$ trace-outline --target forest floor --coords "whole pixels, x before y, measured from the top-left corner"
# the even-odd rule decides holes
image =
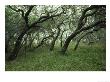
[[[59,48],[55,48],[54,51],[51,52],[47,49],[49,48],[42,47],[44,48],[39,48],[33,51],[28,51],[25,56],[24,54],[19,55],[17,59],[13,61],[9,62],[4,62],[6,63],[5,66],[5,70],[8,71],[105,71],[106,69],[106,52],[105,45],[99,44],[95,44],[93,45],[80,45],[76,51],[73,50],[74,47],[70,45],[69,47],[66,55],[62,55],[58,52],[59,50]]]

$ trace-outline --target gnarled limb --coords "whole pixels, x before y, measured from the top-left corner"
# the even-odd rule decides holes
[[[84,24],[84,19],[85,19],[90,16],[94,15],[96,11],[93,12],[89,14],[86,13],[90,10],[97,9],[104,7],[106,6],[102,5],[97,5],[99,6],[95,5],[93,5],[87,8],[83,11],[81,16],[78,22],[78,25],[75,31],[69,36],[68,37],[65,42],[61,50],[61,51],[64,55],[66,51],[71,40],[75,37],[80,33],[83,31],[85,31],[93,28],[94,27],[99,26],[97,25],[101,25],[105,27],[106,20],[105,22],[105,20],[101,20],[94,23],[88,26],[84,27],[85,23]]]
[[[81,29],[85,24],[87,19],[87,17],[91,16],[95,14],[99,8],[103,7],[103,5],[98,6],[100,5],[93,5],[87,8],[83,11],[81,16],[78,22],[78,25],[76,29],[77,30]],[[88,14],[87,13],[88,11],[93,10],[94,8],[94,11]]]
[[[34,6],[30,6],[28,11],[24,14],[24,11],[20,9],[17,10],[13,8],[10,6],[9,6],[11,9],[17,12],[22,12],[22,16],[24,19],[26,24],[25,27],[21,33],[18,37],[16,41],[15,46],[12,53],[9,57],[8,60],[14,60],[16,58],[21,46],[21,42],[23,37],[27,32],[28,31],[30,30],[28,23],[28,17],[31,11]]]
[[[17,12],[21,12],[22,14],[23,19],[24,17],[24,11],[21,9],[16,9],[9,5],[9,9],[10,7],[13,11]]]
[[[104,25],[105,23],[105,21],[101,20],[103,21],[99,21],[92,24],[86,27],[79,29],[81,30],[76,31],[69,36],[66,40],[63,47],[62,48],[61,52],[64,54],[66,51],[68,47],[71,40],[77,35],[81,32],[84,31],[88,30],[98,25],[103,23]]]
[[[28,23],[29,20],[28,19],[29,14],[30,14],[32,9],[33,9],[34,6],[29,6],[29,10],[22,16],[24,19],[26,24],[25,27],[21,33],[18,37],[16,41],[15,46],[12,53],[9,57],[9,58],[7,59],[12,60],[16,59],[18,53],[20,49],[21,44],[23,36],[28,32],[31,28],[37,26],[35,27],[40,28],[38,25],[38,23],[42,23],[47,20],[61,15],[62,13],[63,15],[63,12],[53,15],[45,17],[40,17],[39,20],[36,21],[30,25]],[[18,10],[11,8],[13,10],[17,12],[21,12],[21,10],[24,14],[23,10],[18,9]],[[42,19],[42,20],[41,21],[41,19]]]

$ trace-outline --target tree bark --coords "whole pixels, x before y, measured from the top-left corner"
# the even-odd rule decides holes
[[[10,6],[9,7],[16,12],[21,12],[22,13],[22,17],[25,21],[25,27],[19,36],[16,41],[15,46],[12,53],[9,57],[8,60],[13,60],[17,58],[17,55],[20,49],[21,43],[23,37],[31,28],[36,26],[36,27],[40,28],[38,25],[38,23],[41,23],[47,20],[61,15],[62,14],[64,13],[62,12],[55,15],[47,16],[44,17],[44,16],[41,17],[36,21],[30,25],[28,23],[29,20],[28,19],[29,14],[30,14],[32,9],[33,9],[34,6],[30,6],[27,12],[24,14],[24,11],[20,9],[15,9]]]
[[[89,30],[90,29],[102,23],[102,25],[103,23],[105,27],[105,20],[101,20],[90,25],[86,27],[84,27],[85,23],[86,23],[87,17],[94,15],[97,11],[97,8],[98,9],[102,7],[103,7],[103,5],[97,6],[98,5],[93,5],[87,8],[83,11],[81,16],[78,22],[78,24],[76,30],[68,37],[67,38],[61,50],[61,53],[64,54],[65,54],[66,51],[68,47],[71,40],[77,35],[83,31]],[[96,9],[96,11],[93,12],[88,14],[86,13],[90,10],[94,10],[92,9]],[[105,6],[104,5],[104,7],[105,7]]]
[[[57,34],[57,36],[53,38],[52,42],[51,43],[50,51],[53,51],[55,43],[60,33],[60,30]]]
[[[63,31],[62,32],[60,38],[60,45],[62,49],[63,42],[62,37],[63,39],[63,35],[66,30],[65,30]]]
[[[66,40],[61,50],[61,53],[64,54],[65,54],[66,51],[70,42],[72,39],[73,38],[78,34],[78,33],[75,32],[71,34]]]
[[[83,31],[89,30],[89,29],[93,28],[93,27],[98,25],[104,23],[105,26],[105,21],[101,20],[103,21],[99,21],[92,24],[86,27],[81,28],[81,29],[76,31],[69,36],[66,40],[63,47],[62,46],[61,53],[64,54],[65,54],[66,51],[68,47],[71,40],[77,35]]]
[[[29,29],[26,29],[22,31],[22,32],[17,39],[15,45],[14,49],[12,53],[9,57],[8,60],[12,60],[16,59],[18,53],[20,49],[21,43],[23,37],[27,32]]]
[[[83,38],[87,35],[93,32],[94,31],[90,31],[84,34],[84,35],[80,37],[75,46],[74,50],[76,50],[77,49],[80,42],[82,38]]]
[[[55,43],[57,39],[60,34],[61,29],[60,28],[61,24],[63,24],[63,22],[61,23],[57,26],[58,30],[57,35],[54,37],[53,38],[52,43],[51,41],[50,51],[53,51]]]

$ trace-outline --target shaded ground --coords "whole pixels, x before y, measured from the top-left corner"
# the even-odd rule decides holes
[[[106,69],[106,53],[105,46],[100,44],[93,44],[95,45],[90,46],[92,45],[87,46],[89,45],[83,45],[79,46],[79,48],[75,51],[73,51],[73,49],[74,47],[70,45],[66,55],[61,55],[58,51],[59,49],[57,48],[53,51],[51,52],[47,49],[49,48],[41,48],[37,49],[34,51],[28,51],[26,55],[22,54],[23,55],[19,55],[19,57],[15,60],[10,62],[6,62],[5,69],[7,71],[105,71]]]

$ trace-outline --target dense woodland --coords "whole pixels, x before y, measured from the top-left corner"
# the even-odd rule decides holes
[[[6,6],[5,7],[5,52],[6,70],[54,70],[63,70],[84,71],[82,70],[89,71],[93,70],[98,71],[102,71],[106,70],[106,6],[104,5],[8,5]]]

